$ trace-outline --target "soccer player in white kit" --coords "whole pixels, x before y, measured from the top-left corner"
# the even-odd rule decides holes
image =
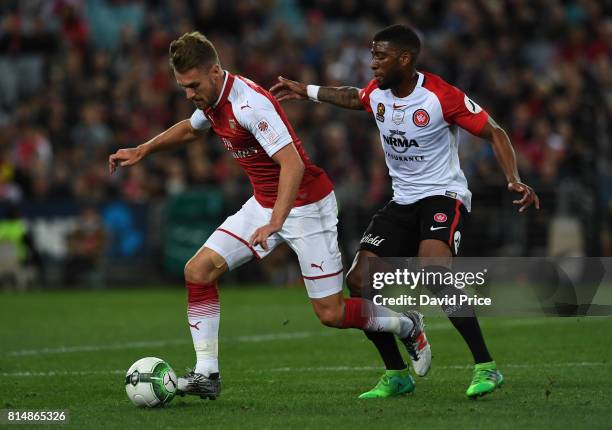
[[[185,283],[188,294],[188,321],[196,354],[196,368],[179,380],[178,392],[213,399],[218,397],[221,389],[218,359],[218,338],[220,309],[217,282],[223,273],[238,267],[253,258],[262,259],[282,242],[286,242],[297,255],[309,298],[316,314],[323,324],[333,327],[388,332],[398,336],[409,350],[419,347],[419,352],[415,357],[415,367],[426,373],[430,364],[429,348],[422,348],[425,337],[422,326],[422,316],[416,312],[399,313],[373,305],[371,301],[355,297],[344,299],[342,292],[343,270],[337,239],[337,207],[332,184],[325,172],[310,161],[278,102],[269,92],[248,79],[222,70],[215,47],[199,32],[185,34],[170,44],[170,62],[177,81],[197,108],[190,118],[182,121],[145,143],[134,148],[120,149],[109,157],[109,168],[112,174],[118,166],[131,166],[147,155],[161,150],[175,148],[200,138],[211,129],[248,175],[255,193],[237,213],[227,218],[185,265]],[[411,382],[400,387],[405,393],[415,388]]]
[[[532,188],[521,182],[517,169],[515,155],[507,134],[483,109],[460,90],[435,75],[415,70],[420,47],[419,38],[411,28],[400,25],[393,25],[377,33],[373,38],[371,67],[375,78],[363,89],[351,87],[323,87],[307,85],[279,77],[279,82],[270,90],[280,101],[290,99],[309,99],[330,103],[341,107],[371,112],[379,129],[381,141],[393,186],[393,200],[374,215],[363,237],[352,267],[347,275],[347,282],[352,296],[359,296],[369,285],[362,269],[374,257],[420,257],[429,261],[426,270],[444,274],[450,270],[452,257],[459,254],[463,226],[471,208],[471,194],[459,164],[458,149],[458,126],[491,142],[497,159],[506,178],[508,190],[523,194],[514,203],[520,205],[520,213],[533,204],[539,209],[539,200]],[[462,336],[473,354],[475,363],[473,379],[466,392],[467,397],[478,397],[492,392],[503,383],[503,377],[488,351],[473,309],[466,308],[461,316],[454,316],[451,309],[445,309],[450,320]],[[389,374],[401,375],[406,367],[393,337],[383,333],[365,333],[379,350]],[[398,394],[394,386],[382,379],[376,387],[362,396],[367,397],[387,397]]]

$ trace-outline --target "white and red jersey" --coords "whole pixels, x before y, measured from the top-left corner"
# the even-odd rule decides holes
[[[280,171],[280,167],[271,157],[279,150],[293,142],[305,166],[304,174],[294,206],[302,206],[319,201],[333,190],[333,185],[324,171],[312,163],[306,154],[299,139],[295,133],[279,103],[269,92],[253,82],[241,76],[233,75],[226,71],[223,87],[219,98],[213,106],[203,110],[197,109],[190,118],[191,125],[194,129],[203,130],[210,128],[220,137],[225,147],[239,163],[247,174],[254,190],[254,197],[264,208],[272,208],[276,202]]]
[[[459,199],[469,212],[471,208],[471,196],[466,179],[459,165],[458,148],[458,126],[478,136],[488,120],[488,114],[477,104],[466,96],[462,91],[446,82],[438,76],[428,73],[418,72],[418,80],[413,92],[404,98],[396,98],[390,89],[386,90],[379,89],[376,80],[372,80],[360,93],[360,98],[366,110],[374,114],[380,133],[381,141],[392,182],[394,194],[393,200],[399,204],[410,204],[431,195],[444,195]]]

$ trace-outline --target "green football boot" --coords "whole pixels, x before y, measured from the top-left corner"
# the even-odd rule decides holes
[[[495,362],[491,360],[491,362],[476,364],[474,368],[473,377],[472,381],[465,394],[470,398],[475,398],[483,396],[492,392],[503,385],[504,379],[502,374],[498,370]]]
[[[415,384],[408,368],[403,370],[386,370],[375,387],[371,390],[364,393],[359,396],[359,399],[384,398],[402,395],[408,393],[415,391]]]

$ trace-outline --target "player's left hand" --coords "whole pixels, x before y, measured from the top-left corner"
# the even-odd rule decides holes
[[[259,228],[254,232],[249,241],[252,246],[261,245],[266,252],[268,249],[267,239],[270,235],[279,231],[282,227],[269,223]]]
[[[128,148],[120,149],[113,154],[110,155],[108,160],[109,164],[109,171],[111,174],[115,172],[118,166],[127,167],[135,164],[139,162],[145,155],[145,153],[142,146],[132,148]]]
[[[519,200],[513,200],[513,204],[521,205],[518,212],[522,212],[534,203],[536,209],[539,210],[540,208],[539,198],[533,189],[529,186],[523,183],[519,182],[510,182],[507,187],[509,191],[513,192],[517,192],[522,194],[522,198]]]

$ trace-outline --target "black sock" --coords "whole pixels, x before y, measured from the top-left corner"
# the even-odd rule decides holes
[[[394,334],[386,332],[372,332],[363,330],[365,335],[376,347],[384,363],[386,370],[402,370],[408,368],[399,350]],[[369,278],[370,271],[383,271],[388,266],[383,260],[369,258],[366,265],[358,266],[362,268],[355,272],[361,276],[357,276],[357,282],[355,282],[354,288],[351,288],[350,281],[350,273],[347,277],[347,283],[352,297],[358,297],[372,300],[373,289],[370,284],[361,281]],[[373,262],[376,266],[370,266]]]
[[[488,362],[493,360],[487,348],[478,321],[477,317],[453,317],[449,316],[449,319],[453,325],[461,335],[470,349],[476,364]]]
[[[467,305],[463,305],[457,308],[450,309],[443,306],[444,310],[452,324],[461,335],[469,348],[476,364],[492,361],[493,360],[488,350],[477,318],[474,311],[473,307]],[[428,289],[438,297],[443,297],[446,295],[453,296],[459,296],[465,293],[453,286],[443,285],[436,286],[428,286]],[[429,272],[440,272],[444,274],[452,271],[448,268],[440,266],[429,266],[424,269]],[[461,316],[452,316],[454,314]]]
[[[387,370],[402,370],[407,367],[401,355],[396,342],[394,334],[386,332],[372,332],[364,331],[367,338],[372,341],[378,350]]]

